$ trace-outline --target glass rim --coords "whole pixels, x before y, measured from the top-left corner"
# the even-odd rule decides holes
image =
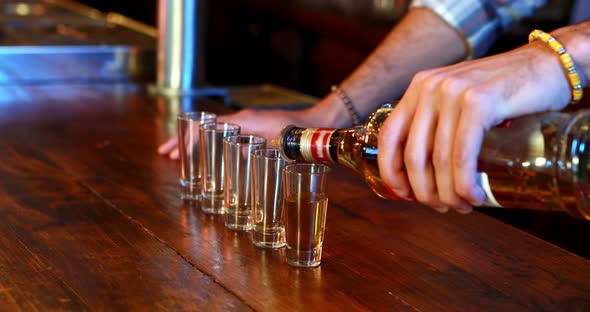
[[[199,128],[206,130],[218,132],[230,131],[235,130],[240,130],[241,126],[237,124],[233,123],[225,122],[212,122],[210,123],[206,123],[199,125]],[[217,128],[221,125],[225,126],[221,129]]]
[[[253,150],[251,153],[253,157],[262,159],[279,160],[283,160],[287,162],[288,163],[293,163],[294,161],[295,160],[288,159],[283,156],[280,149],[279,148],[267,147],[268,148],[264,148]],[[272,152],[270,151],[274,152],[274,156],[268,156],[267,152]]]
[[[245,135],[241,134],[233,134],[224,138],[224,142],[225,141],[229,144],[239,146],[255,145],[259,145],[266,144],[267,140],[264,138],[259,136],[246,134]],[[243,139],[241,138],[248,139],[248,142],[234,141],[236,139]],[[251,139],[256,139],[254,140]]]
[[[216,120],[218,116],[214,113],[207,111],[190,111],[188,112],[184,112],[180,113],[177,115],[177,119],[187,121],[195,120],[193,121],[202,120],[203,118],[206,120]],[[196,116],[198,115],[199,117]]]
[[[283,168],[283,171],[288,174],[307,175],[311,176],[312,175],[320,175],[329,173],[332,169],[328,166],[323,164],[313,163],[299,163],[291,163],[287,165]],[[303,171],[298,171],[294,168],[306,168],[311,170]],[[321,170],[315,171],[316,168]]]

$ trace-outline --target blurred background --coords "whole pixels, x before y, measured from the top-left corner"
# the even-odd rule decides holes
[[[410,0],[293,0],[287,1],[265,0],[218,0],[208,1],[206,29],[206,80],[215,85],[225,85],[271,83],[320,97],[328,92],[330,85],[340,82],[368,55],[407,10]],[[535,15],[516,26],[511,34],[506,34],[489,53],[496,53],[525,43],[527,34],[533,28],[552,29],[568,22],[572,1],[560,1],[549,1],[549,5]],[[157,0],[81,0],[81,2],[100,10],[116,12],[153,26],[157,25]]]

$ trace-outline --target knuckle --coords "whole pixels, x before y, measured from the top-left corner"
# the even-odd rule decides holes
[[[412,81],[412,83],[420,85],[422,91],[432,92],[437,88],[442,78],[442,76],[433,70],[426,70],[417,73]]]
[[[419,155],[418,157],[419,154],[414,152],[410,149],[406,149],[403,156],[404,158],[404,163],[406,168],[410,171],[414,171],[424,167],[424,161]]]
[[[431,70],[422,70],[424,71],[419,71],[419,72],[415,74],[412,80],[412,83],[420,83],[424,81],[433,75],[433,71]]]
[[[481,126],[480,127],[485,130],[489,130],[494,125],[501,123],[504,119],[499,115],[503,115],[501,111],[501,106],[493,106],[494,101],[490,100],[486,95],[484,90],[480,88],[470,88],[464,93],[461,105],[461,110],[470,118],[469,122],[473,125]]]
[[[435,76],[431,76],[424,81],[424,91],[429,92],[435,92],[439,87],[441,79],[439,77]]]
[[[396,135],[398,132],[395,128],[394,115],[390,115],[385,121],[382,125],[379,131],[378,136],[378,142],[380,146],[387,146],[383,144],[389,144],[394,138],[395,140]]]
[[[473,155],[469,155],[464,149],[458,147],[462,146],[463,146],[461,143],[461,139],[457,138],[457,148],[454,149],[452,156],[452,163],[453,169],[464,170],[466,169],[466,165],[470,159],[470,158]]]
[[[482,89],[474,87],[468,87],[463,93],[461,104],[462,111],[468,112],[470,116],[479,116],[483,113],[486,106],[486,97],[485,93]]]
[[[482,100],[485,96],[485,92],[482,88],[475,86],[469,86],[469,87],[465,89],[464,94],[464,98],[463,98],[465,102],[481,102]]]
[[[440,83],[440,88],[443,94],[446,95],[454,95],[458,94],[464,89],[466,88],[467,82],[462,79],[461,77],[455,76],[451,76],[444,78]]]
[[[470,87],[463,92],[461,103],[461,109],[462,113],[469,118],[468,122],[472,125],[477,125],[486,130],[495,124],[499,123],[503,119],[497,116],[501,111],[497,106],[493,106],[494,101],[487,96],[485,89],[478,87]]]
[[[439,169],[445,169],[449,167],[451,163],[450,156],[446,153],[440,148],[435,147],[433,151],[433,155],[432,157],[434,168]]]

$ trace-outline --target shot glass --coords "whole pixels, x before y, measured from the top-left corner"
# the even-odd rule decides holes
[[[223,143],[225,137],[238,134],[240,133],[240,126],[232,123],[210,123],[201,125],[199,134],[200,140],[200,152],[202,177],[201,200],[201,210],[206,213],[213,214],[221,214],[225,213],[225,200],[224,181],[225,177],[224,166]]]
[[[283,169],[285,188],[285,222],[287,249],[286,254],[286,260],[289,265],[300,267],[314,267],[320,265],[321,259],[328,203],[326,192],[327,175],[331,169],[327,166],[319,164],[297,163],[288,165]]]
[[[259,247],[266,248],[280,248],[286,246],[284,215],[284,208],[283,170],[286,165],[293,162],[282,157],[279,149],[271,148],[254,150],[252,153],[253,160],[252,165],[252,181],[253,199],[254,201],[252,215],[253,226],[251,235],[253,244]]]
[[[252,226],[252,210],[253,202],[251,181],[252,177],[251,164],[253,159],[251,155],[252,151],[266,147],[266,141],[264,138],[250,135],[236,135],[227,137],[224,141],[225,189],[225,209],[224,222],[226,227],[230,229],[244,231],[249,231]]]
[[[186,112],[182,113],[177,116],[178,132],[178,141],[180,164],[180,195],[182,199],[191,200],[199,200],[201,192],[201,179],[199,141],[199,126],[203,124],[216,122],[216,115],[212,113],[203,111],[197,111],[193,112]]]

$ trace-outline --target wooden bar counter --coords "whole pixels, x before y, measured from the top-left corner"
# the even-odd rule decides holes
[[[248,234],[225,229],[221,218],[205,215],[196,207],[182,202],[178,195],[179,163],[156,154],[156,147],[175,131],[175,117],[183,104],[155,97],[129,85],[81,85],[0,86],[0,311],[88,310],[265,311],[590,311],[590,261],[478,212],[466,216],[453,213],[443,215],[414,203],[384,201],[376,197],[357,176],[345,169],[335,169],[330,177],[328,214],[322,265],[312,270],[289,267],[284,260],[284,250],[263,250],[251,245]],[[196,104],[198,108],[222,111],[221,104],[204,100]]]

